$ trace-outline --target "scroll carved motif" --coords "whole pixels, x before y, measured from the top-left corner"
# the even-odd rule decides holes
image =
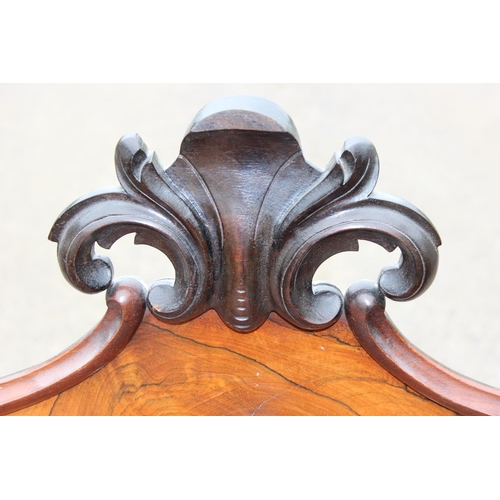
[[[78,200],[65,210],[53,226],[49,238],[58,244],[58,258],[63,273],[70,283],[83,292],[93,293],[108,289],[113,281],[113,267],[108,258],[96,255],[95,244],[109,249],[117,239],[129,233],[136,233],[135,243],[149,245],[163,252],[174,263],[176,279],[160,279],[151,286],[146,299],[148,308],[161,320],[176,323],[186,322],[210,309],[215,309],[228,326],[239,332],[249,332],[259,327],[273,310],[299,328],[314,330],[326,328],[338,319],[343,309],[343,294],[331,283],[312,284],[313,275],[323,261],[340,252],[358,250],[358,240],[369,240],[390,251],[400,247],[402,257],[397,265],[384,268],[379,276],[379,288],[385,296],[395,300],[409,300],[421,294],[431,283],[437,270],[439,237],[431,222],[417,209],[405,201],[373,191],[379,174],[379,162],[375,148],[367,139],[351,138],[322,170],[305,160],[293,122],[277,105],[263,99],[242,97],[222,99],[208,105],[197,115],[182,143],[179,156],[170,168],[164,168],[138,135],[128,135],[121,139],[116,149],[115,164],[120,186],[92,193]]]

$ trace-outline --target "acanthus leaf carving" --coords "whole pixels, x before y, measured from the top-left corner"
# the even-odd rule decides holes
[[[136,233],[135,243],[153,246],[163,252],[172,262],[176,271],[175,281],[165,278],[154,283],[147,294],[147,304],[153,314],[164,321],[185,322],[213,307],[227,325],[239,332],[249,332],[259,327],[273,310],[299,328],[315,330],[327,327],[337,320],[343,309],[343,295],[332,283],[312,284],[313,274],[324,260],[341,252],[356,250],[360,239],[377,243],[389,251],[400,248],[401,259],[398,265],[383,269],[379,279],[380,290],[388,297],[397,300],[408,300],[421,294],[431,283],[437,270],[439,237],[431,222],[417,209],[403,200],[373,192],[379,173],[378,155],[370,141],[353,137],[323,170],[305,161],[292,120],[272,102],[254,98],[230,98],[213,102],[197,116],[183,142],[179,158],[166,170],[137,134],[126,136],[118,143],[115,159],[119,187],[95,192],[75,202],[57,219],[49,238],[58,243],[58,257],[62,271],[71,284],[80,290],[91,293],[107,289],[113,281],[113,269],[110,260],[96,255],[95,243],[107,248],[125,234]]]

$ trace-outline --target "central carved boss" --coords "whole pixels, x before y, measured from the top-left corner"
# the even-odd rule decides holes
[[[186,322],[210,309],[215,309],[228,327],[241,332],[249,332],[259,327],[273,310],[299,328],[314,330],[328,327],[337,320],[343,310],[343,297],[338,288],[329,283],[312,284],[313,275],[323,261],[340,252],[357,250],[360,239],[377,243],[389,251],[401,248],[401,258],[398,265],[382,269],[378,286],[387,297],[397,300],[408,300],[422,293],[431,283],[437,270],[439,237],[429,220],[418,210],[403,200],[373,192],[379,173],[378,156],[373,145],[364,138],[351,138],[323,170],[305,161],[293,122],[281,108],[267,100],[247,97],[223,98],[206,106],[196,117],[182,143],[179,158],[166,170],[137,134],[125,136],[117,145],[115,160],[119,187],[88,194],[68,207],[53,226],[49,238],[58,243],[58,258],[63,273],[72,285],[89,294],[110,288],[113,278],[113,268],[109,258],[95,255],[95,242],[107,249],[124,234],[136,233],[135,243],[149,245],[161,251],[171,260],[176,272],[176,279],[161,279],[152,285],[147,296],[148,307],[157,318],[174,323]]]

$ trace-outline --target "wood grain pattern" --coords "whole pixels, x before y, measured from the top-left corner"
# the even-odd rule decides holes
[[[0,378],[0,415],[40,402],[77,384],[97,371],[117,356],[127,343],[140,325],[145,311],[145,290],[141,283],[131,278],[121,278],[107,292],[107,303],[108,309],[102,320],[83,338],[57,356],[35,366],[8,376]],[[46,403],[42,403],[41,407],[45,407]]]
[[[0,411],[24,415],[406,415],[500,414],[500,391],[466,379],[437,364],[407,342],[384,315],[384,299],[410,300],[424,292],[434,279],[438,264],[439,235],[427,217],[408,202],[374,191],[379,171],[378,156],[372,142],[360,137],[349,139],[324,169],[316,167],[305,160],[293,122],[276,104],[259,98],[238,97],[221,99],[207,106],[197,115],[182,143],[179,157],[166,169],[137,135],[127,135],[117,145],[115,161],[119,186],[90,193],[69,206],[53,225],[49,238],[57,243],[60,267],[69,282],[87,294],[107,290],[113,298],[118,287],[109,258],[96,255],[96,243],[108,249],[125,234],[136,233],[135,242],[157,248],[168,256],[176,269],[175,279],[158,279],[147,293],[137,281],[127,281],[125,303],[108,301],[109,311],[99,326],[77,344],[49,362],[0,380]],[[359,240],[373,241],[389,251],[401,249],[399,264],[382,269],[377,283],[357,282],[345,299],[333,284],[311,282],[319,265],[332,255],[358,249]],[[137,335],[115,359],[138,327]]]
[[[334,326],[318,333],[303,332],[288,324],[274,314],[253,334],[243,336],[237,334],[224,325],[213,310],[187,324],[167,326],[148,312],[137,333],[120,355],[100,371],[78,385],[44,402],[14,413],[14,415],[341,415],[453,415],[450,411],[411,390],[376,363],[357,342],[343,318]]]
[[[410,343],[393,324],[385,312],[385,297],[375,282],[361,281],[351,285],[346,295],[346,305],[348,322],[355,336],[364,348],[380,365],[420,393],[445,406],[464,415],[500,415],[500,390],[470,379],[451,370],[438,363]]]

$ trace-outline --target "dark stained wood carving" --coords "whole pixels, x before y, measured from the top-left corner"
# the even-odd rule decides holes
[[[128,233],[136,233],[135,243],[153,246],[171,258],[176,272],[175,280],[162,278],[151,286],[146,303],[156,317],[171,323],[186,322],[213,308],[229,327],[240,332],[250,332],[262,325],[273,310],[297,327],[312,330],[325,329],[339,319],[343,305],[342,293],[330,283],[312,284],[313,273],[324,260],[340,252],[357,250],[359,239],[375,242],[389,251],[400,248],[403,255],[398,265],[382,269],[379,282],[383,294],[395,300],[407,300],[416,297],[430,285],[437,271],[439,236],[429,220],[419,211],[403,200],[373,192],[379,173],[378,156],[373,145],[364,138],[351,138],[323,170],[304,160],[296,130],[290,118],[272,102],[255,98],[221,99],[203,109],[195,119],[183,141],[178,159],[167,170],[137,135],[125,136],[118,144],[115,158],[119,187],[93,193],[75,202],[58,218],[49,237],[58,243],[58,257],[64,276],[79,290],[90,293],[106,290],[113,281],[113,268],[108,259],[95,255],[95,243],[109,249],[117,239]]]
[[[195,117],[181,146],[179,158],[166,169],[136,134],[123,137],[117,145],[115,160],[119,187],[94,192],[72,203],[58,218],[48,237],[58,244],[57,253],[62,273],[74,287],[88,294],[108,290],[108,312],[100,324],[81,341],[50,361],[0,380],[0,413],[35,414],[176,414],[180,415],[267,414],[451,414],[500,414],[500,391],[470,380],[442,367],[410,344],[391,323],[384,311],[385,298],[404,301],[417,297],[431,285],[437,270],[440,238],[427,216],[404,200],[373,192],[380,168],[376,151],[368,139],[350,138],[324,169],[305,161],[292,119],[275,104],[260,98],[232,97],[210,103]],[[312,283],[317,268],[328,258],[341,252],[357,250],[359,239],[374,242],[389,251],[401,249],[399,264],[382,269],[377,283],[360,281],[352,285],[345,297],[332,283]],[[114,280],[112,262],[96,253],[96,243],[107,249],[128,233],[136,233],[135,243],[152,246],[165,254],[175,266],[175,278],[160,278],[147,292],[138,280],[127,278]],[[252,335],[236,335],[219,322],[213,310],[231,330]]]

